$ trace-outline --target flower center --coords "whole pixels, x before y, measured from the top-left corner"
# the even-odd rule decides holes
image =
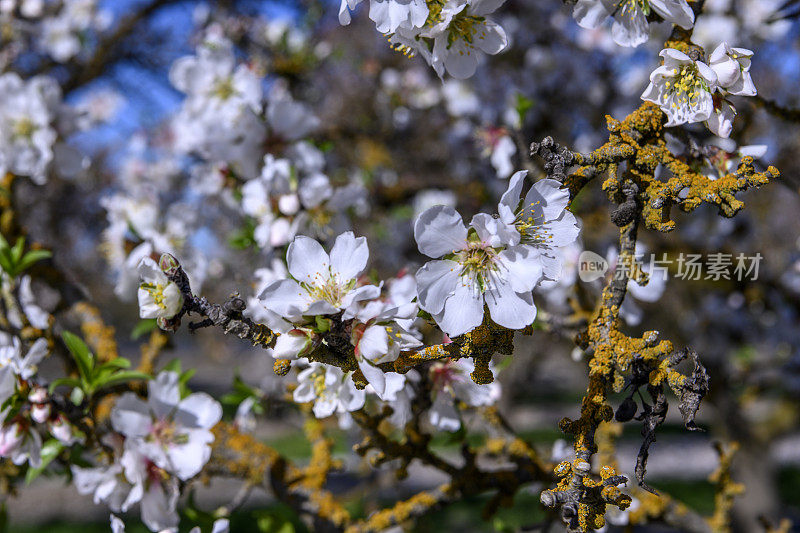
[[[438,23],[443,21],[442,11],[445,3],[443,0],[427,0],[426,4],[429,10],[428,18],[426,19],[425,26],[432,26]]]
[[[30,118],[25,117],[18,120],[14,125],[13,132],[14,130],[14,135],[20,137],[28,139],[32,136],[36,129],[36,125]]]
[[[236,93],[236,91],[230,78],[224,78],[216,81],[212,94],[221,100],[226,100],[232,96]]]
[[[148,291],[151,295],[153,299],[155,304],[159,306],[161,309],[165,310],[167,309],[166,300],[164,293],[165,286],[161,284],[144,283],[140,286]]]
[[[466,44],[468,48],[472,48],[473,38],[480,28],[481,33],[479,38],[483,38],[486,36],[485,29],[481,29],[485,20],[484,17],[469,15],[462,11],[455,16],[449,26],[448,43],[448,48],[454,44],[458,39],[462,39]]]
[[[618,3],[617,9],[622,18],[626,17],[630,19],[634,18],[639,10],[643,11],[644,16],[648,16],[650,13],[650,8],[648,0],[623,0]]]
[[[497,255],[497,251],[490,247],[486,246],[480,242],[471,242],[468,249],[461,251],[456,254],[456,260],[461,266],[461,271],[460,276],[469,278],[476,283],[482,292],[486,290],[489,277],[497,268],[495,261]]]
[[[437,390],[441,390],[448,386],[452,382],[454,381],[454,373],[449,363],[443,363],[439,362],[434,364],[431,368],[430,373],[434,386]]]
[[[152,424],[147,440],[154,441],[166,446],[172,444],[185,444],[188,440],[188,435],[180,433],[178,433],[174,422],[169,420],[158,420]]]
[[[686,64],[678,68],[673,69],[673,76],[671,81],[666,81],[665,86],[673,99],[671,106],[676,109],[679,105],[695,105],[697,99],[703,91],[708,92],[709,90],[708,85],[699,74],[696,65],[692,64]]]
[[[535,207],[542,202],[538,201],[531,203],[527,212],[524,209],[519,212],[515,221],[515,226],[521,237],[520,243],[534,245],[548,245],[553,236],[544,223],[544,215],[535,216]]]
[[[313,388],[315,395],[319,398],[325,398],[327,389],[326,386],[326,371],[323,369],[318,369],[314,374],[312,378],[312,382]]]
[[[160,485],[167,480],[169,476],[164,470],[160,468],[154,463],[148,459],[145,459],[146,463],[147,483],[149,487],[151,484]]]
[[[355,286],[356,280],[350,280],[345,283],[340,282],[337,275],[330,272],[326,273],[316,273],[316,279],[313,284],[301,283],[301,285],[310,295],[318,300],[325,301],[337,307],[340,306],[343,297]]]

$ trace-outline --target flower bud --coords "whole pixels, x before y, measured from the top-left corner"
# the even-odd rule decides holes
[[[167,253],[163,253],[160,257],[159,262],[159,267],[164,273],[168,275],[172,275],[176,273],[180,267],[179,261],[171,254]]]
[[[38,423],[44,423],[49,417],[51,413],[51,407],[49,403],[44,403],[38,404],[32,404],[31,411],[31,419]]]
[[[44,387],[36,386],[31,390],[28,399],[31,403],[38,404],[42,404],[48,402],[48,396],[47,391]]]
[[[78,439],[74,434],[72,426],[60,413],[53,422],[52,420],[49,425],[49,429],[52,436],[66,445],[70,445]]]

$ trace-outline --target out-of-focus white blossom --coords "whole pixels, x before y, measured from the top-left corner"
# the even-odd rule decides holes
[[[194,393],[181,400],[177,373],[165,371],[160,373],[155,380],[149,383],[147,402],[143,402],[133,392],[121,395],[112,410],[111,419],[114,429],[136,444],[138,450],[157,466],[175,475],[182,480],[188,480],[199,472],[208,460],[211,452],[210,445],[214,438],[210,430],[221,418],[222,412],[219,403],[205,393]]]
[[[429,411],[429,419],[432,425],[439,429],[446,431],[456,431],[461,427],[462,418],[456,403],[462,402],[469,406],[484,406],[494,404],[500,398],[500,386],[496,381],[490,384],[478,385],[471,379],[470,375],[474,370],[474,365],[469,359],[464,359],[440,361],[433,364],[429,371],[433,384],[433,404]]]
[[[311,363],[309,367],[298,374],[298,385],[293,394],[293,400],[299,403],[314,402],[313,413],[318,418],[325,418],[334,414],[358,410],[364,405],[365,397],[365,392],[356,388],[349,376],[336,367],[319,363]]]

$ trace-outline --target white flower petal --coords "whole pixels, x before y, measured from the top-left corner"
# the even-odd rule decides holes
[[[148,434],[152,421],[147,404],[138,398],[134,393],[128,392],[120,396],[117,400],[111,412],[110,417],[114,430],[128,437],[143,437]]]
[[[175,415],[175,420],[184,426],[195,428],[209,429],[218,423],[222,416],[222,409],[219,403],[209,395],[201,392],[191,394],[178,403],[178,409]]]
[[[573,10],[573,16],[580,27],[590,29],[594,29],[601,25],[610,14],[604,5],[600,0],[578,0]]]
[[[526,195],[524,208],[526,213],[530,211],[537,212],[540,210],[544,216],[544,220],[539,222],[557,219],[565,210],[569,201],[569,190],[562,188],[562,184],[556,180],[546,178],[535,183]]]
[[[440,261],[431,261],[427,263],[417,271],[416,275],[419,307],[432,314],[439,313],[444,306],[447,298],[452,295],[459,281],[460,266],[456,261],[442,260]]]
[[[369,256],[369,251],[366,238],[362,237],[355,238],[353,232],[345,232],[337,237],[330,253],[330,264],[332,273],[337,274],[340,281],[355,279],[366,267]]]
[[[361,371],[364,376],[375,391],[378,396],[383,399],[386,389],[386,379],[383,371],[366,360],[361,360],[358,364]]]
[[[486,292],[484,297],[492,319],[495,323],[510,329],[521,329],[533,323],[537,314],[537,310],[534,304],[531,292],[514,292],[510,282],[505,282],[492,285]]]
[[[445,333],[451,337],[457,336],[470,331],[482,323],[484,311],[484,299],[478,288],[474,286],[471,280],[461,277],[456,284],[454,293],[446,301],[442,312],[434,315],[436,321]]]
[[[452,207],[444,206],[435,206],[423,212],[417,219],[414,228],[414,234],[420,252],[432,258],[438,258],[442,256],[464,248],[467,235],[467,229],[461,217]]]
[[[323,248],[321,244],[315,240],[305,236],[297,236],[288,247],[287,254],[287,261],[289,273],[299,282],[313,285],[328,279],[329,275],[330,258]]]

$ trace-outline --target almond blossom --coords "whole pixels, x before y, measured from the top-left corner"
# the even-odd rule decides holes
[[[23,356],[21,342],[19,338],[0,332],[0,404],[4,403],[16,391],[17,377],[27,381],[37,373],[39,362],[48,354],[47,341],[42,338],[35,341]]]
[[[528,246],[518,246],[521,236],[514,227],[483,213],[474,216],[469,231],[454,208],[443,206],[434,206],[421,214],[415,222],[414,233],[420,252],[436,260],[427,263],[416,273],[419,307],[430,313],[443,330],[452,337],[468,332],[481,324],[484,316],[484,304],[488,307],[492,320],[498,324],[513,329],[520,329],[532,323],[537,315],[531,292],[543,274],[538,251]]]
[[[297,236],[289,246],[287,253],[287,267],[292,278],[274,282],[261,293],[260,297],[265,307],[292,321],[300,321],[301,315],[315,315],[334,314],[345,309],[345,315],[353,313],[347,309],[356,302],[376,297],[380,292],[380,288],[373,285],[357,286],[357,278],[365,269],[369,255],[368,246],[364,237],[356,238],[352,232],[347,232],[338,236],[329,254],[323,248],[321,244],[313,239],[303,236]]]
[[[433,404],[429,412],[429,419],[432,425],[445,431],[456,431],[461,427],[462,421],[457,402],[462,402],[469,406],[484,406],[494,404],[500,398],[500,385],[496,382],[484,385],[478,385],[469,376],[474,370],[474,364],[469,359],[461,359],[455,360],[449,359],[445,361],[438,361],[431,366],[429,371],[433,384]]]
[[[386,3],[388,17],[378,18],[379,28],[391,29],[389,40],[394,48],[409,56],[418,54],[426,60],[441,78],[446,72],[455,78],[464,79],[473,75],[483,54],[495,55],[504,50],[509,42],[502,27],[486,18],[503,4],[505,0],[436,0],[427,3],[427,19],[421,19],[422,10],[413,8],[415,3],[401,4],[394,0]],[[380,11],[382,2],[373,1]],[[409,14],[406,18],[401,15],[410,9]],[[395,13],[400,13],[400,17],[392,19]],[[392,4],[399,7],[391,9]]]
[[[41,464],[41,455],[42,441],[39,434],[28,421],[20,418],[5,424],[0,429],[0,457],[5,458],[9,458],[15,465],[21,465],[27,462],[31,467],[36,468]]]
[[[421,341],[400,325],[397,320],[404,318],[397,308],[380,309],[382,306],[380,302],[375,301],[368,304],[356,314],[356,323],[352,326],[351,341],[354,347],[354,353],[362,373],[379,397],[383,398],[387,390],[387,382],[394,373],[386,373],[377,367],[380,363],[396,361],[401,351],[422,346]]]
[[[348,375],[336,367],[319,363],[312,363],[298,375],[298,385],[293,394],[294,401],[300,403],[313,402],[313,413],[318,418],[326,418],[336,413],[345,413],[360,409],[364,404],[366,396],[364,390],[357,389]]]
[[[123,442],[117,434],[107,435],[106,444],[114,451],[115,461],[108,466],[86,467],[71,466],[73,481],[78,492],[85,495],[92,494],[95,504],[105,504],[113,513],[126,512],[136,504],[140,503],[141,519],[151,531],[176,531],[179,521],[177,502],[180,495],[178,480],[156,465],[141,451],[135,441],[127,439]]]
[[[663,65],[654,70],[650,76],[650,83],[642,95],[642,99],[657,104],[668,117],[667,126],[674,126],[690,122],[703,122],[709,119],[714,111],[714,103],[712,95],[718,83],[717,74],[706,63],[691,58],[679,50],[668,48],[661,51],[660,55],[663,59]]]
[[[194,393],[181,400],[177,373],[166,371],[160,373],[155,380],[149,383],[147,402],[142,401],[134,393],[126,393],[119,397],[111,413],[111,421],[114,429],[136,444],[138,450],[157,466],[185,481],[198,473],[209,459],[211,451],[210,444],[214,439],[210,429],[220,420],[222,413],[219,403],[205,393]]]
[[[520,198],[527,171],[519,171],[511,177],[508,188],[501,198],[498,207],[500,220],[507,225],[516,229],[520,236],[520,244],[533,248],[538,252],[538,259],[541,265],[544,280],[557,281],[562,276],[561,255],[557,249],[573,244],[579,236],[580,228],[577,218],[566,208],[569,202],[569,193],[558,180],[546,179],[535,182],[522,201]]]
[[[753,52],[746,49],[729,47],[727,43],[721,43],[709,57],[709,63],[691,58],[683,52],[673,49],[664,49],[660,54],[664,59],[663,65],[651,73],[649,85],[642,95],[642,99],[656,103],[668,117],[667,126],[674,126],[686,123],[705,122],[708,128],[718,136],[725,138],[730,135],[736,110],[732,103],[726,99],[727,95],[753,96],[757,93],[749,72]]]
[[[723,41],[712,53],[709,57],[709,66],[717,74],[719,95],[714,99],[714,112],[707,122],[709,129],[720,137],[727,138],[732,130],[732,124],[736,114],[736,110],[732,103],[724,97],[728,95],[755,96],[757,92],[749,71],[753,54],[751,50],[740,48],[732,48]]]
[[[7,172],[30,177],[38,184],[43,184],[47,179],[47,169],[54,157],[53,146],[57,138],[57,133],[51,125],[56,116],[61,97],[61,90],[53,79],[41,76],[24,81],[15,73],[7,73],[0,76],[0,94],[4,94],[0,106],[0,174]]]
[[[153,318],[168,319],[174,317],[183,307],[183,297],[177,285],[173,282],[169,281],[167,277],[154,261],[148,257],[144,257],[139,264],[138,271],[142,281],[138,290],[138,299],[141,318]]]
[[[692,9],[685,0],[578,0],[574,8],[573,15],[580,26],[590,29],[598,27],[609,17],[613,17],[612,35],[615,42],[621,46],[636,47],[646,42],[649,38],[649,29],[648,16],[653,12],[659,15],[663,20],[677,25],[687,30],[693,27],[695,17]]]

